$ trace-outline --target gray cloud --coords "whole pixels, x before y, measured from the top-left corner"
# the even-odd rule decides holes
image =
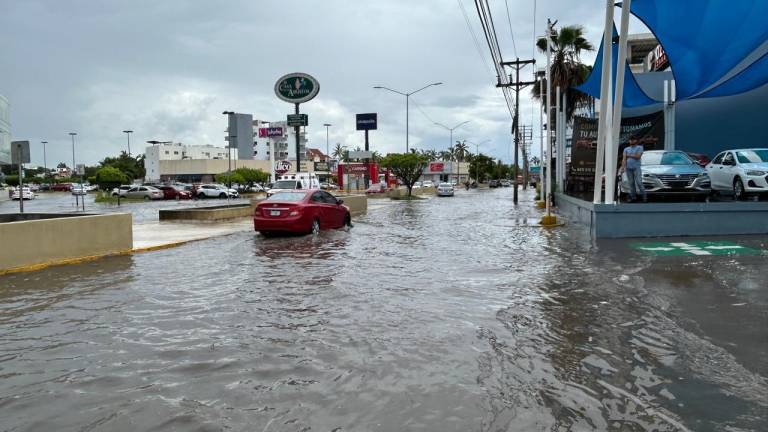
[[[132,146],[134,153],[144,141],[152,139],[224,145],[225,110],[252,113],[256,119],[281,120],[293,107],[275,98],[272,85],[281,74],[296,71],[309,72],[322,82],[319,97],[301,107],[310,117],[310,145],[325,150],[325,122],[332,123],[329,142],[362,146],[362,133],[354,131],[354,113],[379,112],[380,127],[371,137],[374,149],[384,152],[405,150],[405,100],[399,95],[372,89],[375,84],[410,91],[435,80],[445,83],[413,96],[414,100],[432,120],[452,125],[468,119],[472,122],[453,133],[455,139],[492,140],[485,151],[508,160],[510,119],[502,97],[476,49],[457,3],[449,0],[413,1],[274,0],[211,2],[172,0],[154,1],[0,0],[0,92],[10,100],[13,138],[49,141],[48,162],[71,160],[68,131],[78,131],[78,156],[90,164],[125,148],[124,128],[133,129]],[[599,39],[603,1],[539,0],[536,32],[541,34],[548,15],[563,24],[583,23],[594,43]],[[412,104],[410,112],[411,145],[421,148],[445,148],[449,144],[448,132],[434,125]],[[529,57],[532,50],[532,0],[509,0],[511,16],[519,57]],[[491,1],[504,56],[514,57],[503,1]],[[480,42],[485,62],[490,62],[472,1],[462,0]],[[533,111],[526,91],[521,101],[523,122],[528,123]],[[34,162],[42,163],[41,149],[33,151]]]

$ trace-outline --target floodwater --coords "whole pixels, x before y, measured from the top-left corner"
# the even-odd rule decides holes
[[[456,197],[410,202],[371,201],[371,210],[349,231],[322,232],[318,237],[265,239],[249,231],[176,248],[0,277],[0,431],[490,431],[768,431],[768,267],[765,256],[714,256],[652,257],[629,247],[629,241],[593,242],[582,229],[570,226],[545,231],[523,223],[537,214],[525,192],[518,211],[511,204],[511,189],[459,191]],[[734,237],[729,240],[757,249],[768,250],[767,237]]]

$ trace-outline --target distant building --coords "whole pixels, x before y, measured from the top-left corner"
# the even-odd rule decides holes
[[[246,114],[236,113],[228,115],[228,122],[227,135],[225,139],[233,149],[237,149],[238,159],[245,160],[253,159],[251,152],[253,148],[254,141],[253,118],[252,114]]]
[[[145,151],[145,168],[146,172],[145,177],[145,181],[160,181],[164,173],[161,165],[161,161],[204,160],[223,160],[225,168],[229,166],[228,160],[229,150],[225,147],[217,147],[210,145],[184,145],[180,143],[173,144],[160,144],[147,147]],[[235,161],[237,158],[238,150],[233,147],[231,156],[233,160],[232,167],[238,166]],[[225,170],[218,172],[216,174],[227,171]]]
[[[271,147],[274,145],[275,150],[274,160],[296,160],[294,127],[287,127],[286,121],[271,121],[253,120],[253,158],[259,160],[270,160]],[[299,136],[299,150],[302,155],[302,159],[306,161],[307,145],[306,131],[302,127]]]
[[[307,149],[307,159],[314,162],[325,162],[329,161],[329,157],[322,152],[321,150],[312,148]]]
[[[5,164],[11,164],[11,140],[9,116],[9,105],[7,99],[0,94],[0,165]]]

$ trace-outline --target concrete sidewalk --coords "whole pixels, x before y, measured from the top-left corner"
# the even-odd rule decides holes
[[[253,230],[253,220],[249,218],[229,222],[215,223],[192,223],[170,222],[152,222],[133,225],[133,251],[138,252],[159,249],[176,246],[184,243]]]

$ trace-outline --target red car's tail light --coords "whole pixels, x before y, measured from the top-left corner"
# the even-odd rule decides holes
[[[289,216],[297,216],[301,214],[301,210],[300,209],[296,209],[291,211],[290,210]]]

